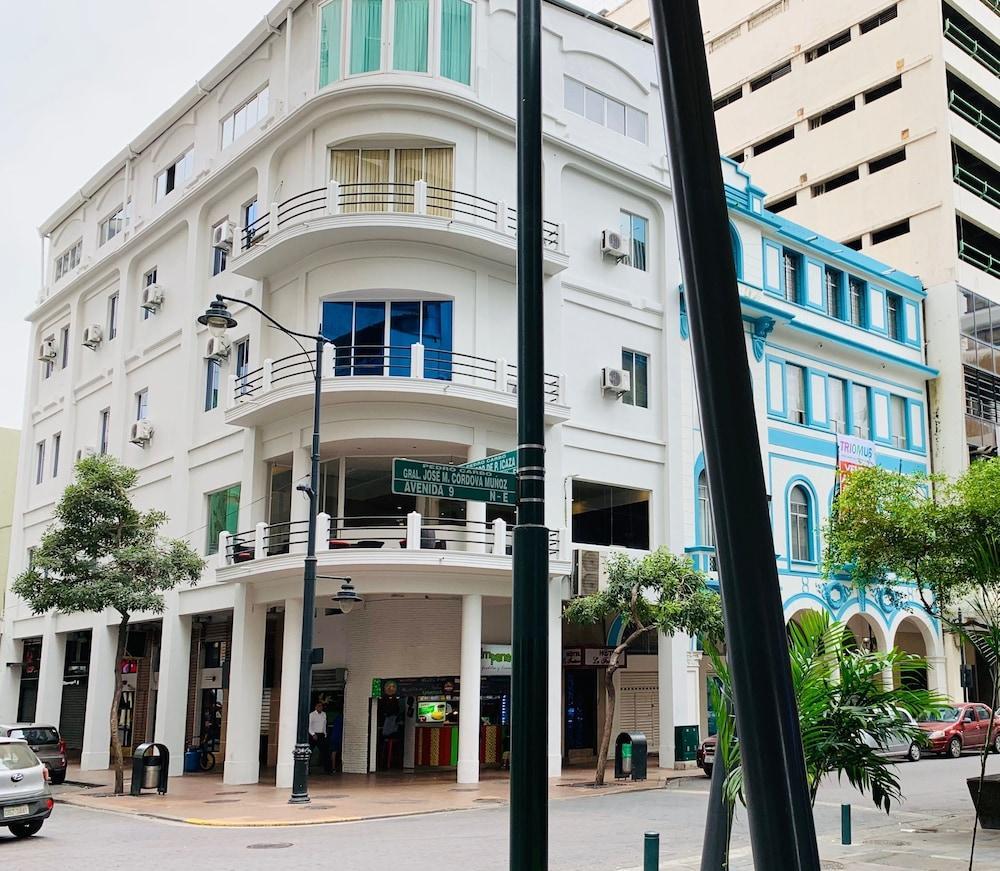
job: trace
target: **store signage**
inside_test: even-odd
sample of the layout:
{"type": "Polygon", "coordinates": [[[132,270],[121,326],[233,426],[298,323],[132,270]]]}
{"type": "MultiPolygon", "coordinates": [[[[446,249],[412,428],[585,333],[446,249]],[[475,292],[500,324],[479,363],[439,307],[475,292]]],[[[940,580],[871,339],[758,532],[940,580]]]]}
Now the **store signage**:
{"type": "Polygon", "coordinates": [[[517,505],[516,475],[487,470],[395,458],[393,462],[392,493],[400,495],[423,496],[484,502],[498,504],[517,505]]]}
{"type": "Polygon", "coordinates": [[[460,468],[469,469],[474,469],[511,474],[516,474],[518,466],[518,457],[516,449],[493,455],[463,464],[460,468]]]}
{"type": "MultiPolygon", "coordinates": [[[[607,647],[588,647],[578,648],[568,648],[563,650],[563,667],[586,667],[607,668],[615,648],[607,647]]],[[[619,659],[619,667],[627,667],[627,655],[624,651],[619,659]]]]}
{"type": "Polygon", "coordinates": [[[371,684],[371,697],[375,699],[380,699],[382,696],[382,682],[380,679],[374,678],[371,684]]]}
{"type": "Polygon", "coordinates": [[[490,674],[495,675],[499,674],[506,675],[512,674],[512,645],[482,644],[481,649],[481,674],[486,675],[490,674]]]}
{"type": "Polygon", "coordinates": [[[876,466],[875,449],[875,444],[871,441],[851,436],[840,434],[838,438],[837,447],[837,467],[839,471],[844,472],[852,471],[858,468],[876,466]]]}

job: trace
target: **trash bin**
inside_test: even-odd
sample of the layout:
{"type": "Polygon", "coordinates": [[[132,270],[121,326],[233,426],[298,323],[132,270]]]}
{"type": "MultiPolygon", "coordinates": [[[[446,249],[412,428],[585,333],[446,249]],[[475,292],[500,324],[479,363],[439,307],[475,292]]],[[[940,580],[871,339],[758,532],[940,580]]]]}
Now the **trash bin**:
{"type": "Polygon", "coordinates": [[[183,767],[184,773],[197,773],[199,770],[199,752],[197,749],[191,748],[184,753],[184,765],[183,767]]]}
{"type": "Polygon", "coordinates": [[[167,794],[167,775],[169,771],[169,762],[170,756],[168,748],[163,744],[148,742],[139,745],[133,752],[132,761],[132,776],[130,792],[131,796],[139,796],[142,789],[156,789],[159,794],[167,794]]]}
{"type": "Polygon", "coordinates": [[[693,762],[697,760],[697,753],[699,742],[699,728],[696,724],[686,726],[675,726],[675,761],[682,762],[693,762]]]}
{"type": "Polygon", "coordinates": [[[161,764],[161,758],[158,756],[144,756],[143,758],[142,788],[157,788],[159,784],[161,764]]]}
{"type": "Polygon", "coordinates": [[[616,738],[615,757],[615,779],[630,779],[634,781],[645,780],[647,776],[647,754],[648,750],[646,736],[640,732],[623,732],[616,738]]]}

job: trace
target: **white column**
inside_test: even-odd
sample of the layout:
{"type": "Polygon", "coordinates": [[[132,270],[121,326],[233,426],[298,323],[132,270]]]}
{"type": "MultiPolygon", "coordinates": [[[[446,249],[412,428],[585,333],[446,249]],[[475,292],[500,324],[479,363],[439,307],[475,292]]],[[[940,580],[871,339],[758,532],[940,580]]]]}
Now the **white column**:
{"type": "Polygon", "coordinates": [[[46,620],[46,630],[43,637],[39,668],[39,677],[35,721],[58,726],[60,717],[64,670],[66,638],[65,634],[54,632],[54,617],[50,616],[46,620]]]}
{"type": "MultiPolygon", "coordinates": [[[[927,663],[927,668],[928,688],[933,692],[944,693],[947,687],[946,660],[944,656],[939,657],[931,656],[926,657],[927,663]]],[[[957,696],[953,696],[961,699],[961,687],[957,696]]]]}
{"type": "Polygon", "coordinates": [[[561,776],[562,748],[562,724],[563,720],[562,699],[562,577],[557,576],[549,578],[549,591],[548,614],[549,621],[548,644],[548,703],[547,718],[548,774],[549,778],[561,776]]]}
{"type": "Polygon", "coordinates": [[[480,706],[481,684],[482,595],[470,594],[462,597],[462,618],[460,674],[459,745],[457,783],[479,783],[480,706]]]}
{"type": "Polygon", "coordinates": [[[283,788],[291,787],[293,774],[293,751],[296,739],[298,704],[298,686],[300,671],[300,657],[303,603],[303,599],[285,599],[282,651],[282,659],[276,771],[276,787],[283,788]]]}
{"type": "MultiPolygon", "coordinates": [[[[471,524],[471,532],[472,542],[467,546],[471,552],[487,553],[486,541],[488,534],[486,523],[486,502],[468,501],[466,505],[467,519],[471,524]]],[[[467,460],[472,461],[486,458],[486,444],[477,442],[469,447],[467,460]]]]}
{"type": "Polygon", "coordinates": [[[690,767],[689,764],[675,762],[676,747],[675,736],[675,726],[694,725],[699,723],[697,687],[697,673],[692,677],[689,660],[690,638],[681,634],[671,637],[660,634],[658,640],[658,673],[659,695],[660,737],[659,767],[665,769],[690,767]]]}
{"type": "Polygon", "coordinates": [[[161,639],[154,735],[157,742],[167,745],[170,755],[169,776],[180,776],[183,772],[183,756],[185,749],[185,738],[189,688],[192,620],[191,616],[179,614],[179,596],[175,593],[168,595],[161,626],[161,639]]]}
{"type": "Polygon", "coordinates": [[[103,614],[92,632],[88,686],[80,767],[83,771],[108,769],[110,762],[110,714],[115,685],[118,678],[118,665],[115,660],[119,628],[117,624],[109,626],[104,624],[103,614]]]}
{"type": "Polygon", "coordinates": [[[23,658],[23,645],[21,639],[14,639],[12,633],[12,622],[3,627],[5,635],[0,637],[0,719],[4,722],[17,722],[20,682],[22,667],[14,663],[21,663],[23,658]]]}
{"type": "Polygon", "coordinates": [[[234,592],[232,646],[229,698],[227,714],[226,755],[223,782],[231,785],[255,783],[259,780],[259,749],[266,608],[262,605],[254,606],[252,592],[245,584],[239,584],[234,592]]]}
{"type": "Polygon", "coordinates": [[[660,721],[660,768],[667,769],[673,768],[675,747],[674,736],[674,705],[672,640],[669,636],[659,632],[657,639],[656,667],[658,680],[660,721]]]}

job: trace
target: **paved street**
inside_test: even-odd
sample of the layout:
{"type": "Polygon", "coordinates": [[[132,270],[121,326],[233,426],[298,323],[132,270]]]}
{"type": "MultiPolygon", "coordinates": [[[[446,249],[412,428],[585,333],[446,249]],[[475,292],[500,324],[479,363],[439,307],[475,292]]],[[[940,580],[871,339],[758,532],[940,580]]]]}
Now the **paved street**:
{"type": "MultiPolygon", "coordinates": [[[[20,843],[0,834],[0,867],[31,871],[53,868],[66,861],[83,868],[134,868],[136,862],[159,871],[189,870],[194,861],[219,869],[299,868],[316,861],[355,871],[378,871],[421,856],[435,856],[434,863],[476,871],[501,871],[506,868],[506,807],[332,825],[245,829],[200,827],[60,805],[38,838],[20,843]]],[[[641,837],[646,829],[662,832],[664,868],[696,868],[709,782],[699,778],[678,782],[667,789],[610,796],[583,796],[551,804],[551,871],[617,871],[641,865],[641,837]]],[[[839,803],[858,799],[851,790],[831,782],[822,790],[816,816],[822,851],[830,869],[893,868],[942,869],[961,857],[967,840],[963,835],[906,831],[932,828],[947,815],[972,811],[963,779],[975,773],[978,760],[969,756],[960,761],[930,759],[900,767],[909,801],[889,819],[864,805],[855,806],[855,842],[868,838],[878,843],[842,850],[839,845],[839,803]],[[892,860],[893,851],[909,844],[916,854],[892,860]]],[[[735,867],[750,868],[744,823],[739,821],[734,838],[735,867]]],[[[982,868],[1000,867],[1000,836],[985,835],[982,868]]],[[[957,828],[953,819],[943,828],[957,828]]],[[[1000,769],[995,757],[990,769],[1000,769]]]]}

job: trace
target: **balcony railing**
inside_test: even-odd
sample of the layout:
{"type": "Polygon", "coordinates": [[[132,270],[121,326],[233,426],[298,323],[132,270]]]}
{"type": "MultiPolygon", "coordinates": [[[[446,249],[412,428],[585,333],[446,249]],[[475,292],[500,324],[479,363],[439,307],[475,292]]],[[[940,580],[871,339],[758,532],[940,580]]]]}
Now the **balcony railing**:
{"type": "Polygon", "coordinates": [[[954,168],[954,179],[957,184],[975,194],[982,199],[1000,209],[1000,190],[985,180],[980,178],[968,170],[956,164],[954,168]]]}
{"type": "MultiPolygon", "coordinates": [[[[370,214],[409,214],[432,217],[489,227],[505,235],[516,236],[517,224],[516,210],[504,203],[453,189],[430,186],[422,179],[412,183],[376,182],[346,184],[330,181],[327,186],[300,193],[279,203],[272,203],[269,210],[242,230],[240,236],[240,251],[246,251],[287,227],[304,220],[343,215],[370,214]]],[[[563,232],[560,225],[546,220],[543,224],[543,243],[547,248],[560,249],[563,232]]]]}
{"type": "Polygon", "coordinates": [[[685,552],[691,559],[695,569],[708,574],[718,573],[718,566],[715,546],[707,545],[696,545],[685,548],[685,552]]]}
{"type": "Polygon", "coordinates": [[[959,241],[958,254],[959,258],[965,261],[995,277],[1000,278],[1000,259],[971,245],[964,241],[959,241]]]}
{"type": "Polygon", "coordinates": [[[949,94],[949,107],[957,114],[996,140],[1000,142],[1000,122],[988,115],[953,90],[949,94]]]}
{"type": "Polygon", "coordinates": [[[980,0],[988,7],[997,14],[1000,15],[1000,0],[980,0]]]}
{"type": "MultiPolygon", "coordinates": [[[[512,550],[513,530],[502,518],[491,522],[439,517],[425,517],[416,511],[406,515],[334,517],[322,512],[317,516],[316,552],[351,550],[397,550],[416,551],[429,550],[509,556],[512,550]]],[[[308,520],[268,524],[260,521],[253,530],[238,533],[220,532],[217,565],[221,568],[290,553],[305,553],[307,545],[308,520]]],[[[549,530],[549,554],[559,556],[561,535],[558,530],[549,530]]]]}
{"type": "MultiPolygon", "coordinates": [[[[329,346],[324,352],[324,377],[329,379],[369,376],[451,382],[513,394],[517,392],[517,367],[502,358],[488,358],[428,347],[420,343],[404,346],[361,345],[353,346],[329,346]]],[[[276,388],[294,383],[306,383],[312,380],[315,363],[315,352],[302,351],[276,359],[265,359],[260,367],[231,376],[231,407],[263,398],[276,388]]],[[[546,373],[544,377],[545,400],[557,404],[564,393],[560,376],[546,373]]]]}
{"type": "Polygon", "coordinates": [[[984,45],[964,30],[952,19],[947,19],[944,24],[944,37],[961,48],[974,59],[996,76],[1000,76],[1000,59],[992,52],[988,46],[984,45]]]}

